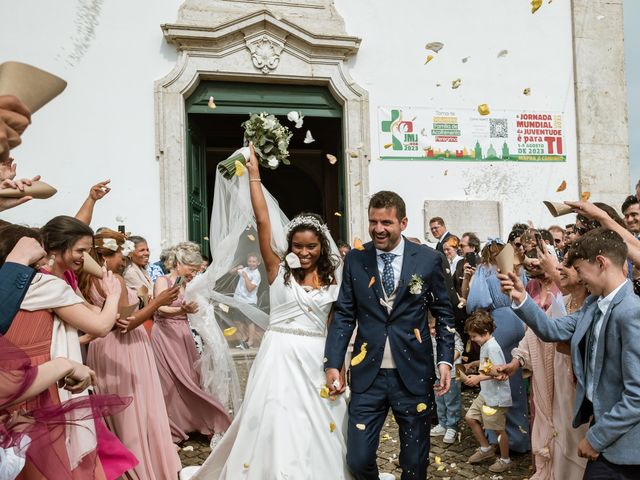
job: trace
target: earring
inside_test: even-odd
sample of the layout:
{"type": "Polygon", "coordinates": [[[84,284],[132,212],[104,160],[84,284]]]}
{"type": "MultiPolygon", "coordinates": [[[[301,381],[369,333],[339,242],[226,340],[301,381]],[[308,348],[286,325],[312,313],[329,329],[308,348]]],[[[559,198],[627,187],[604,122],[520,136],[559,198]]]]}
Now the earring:
{"type": "Polygon", "coordinates": [[[49,267],[53,267],[55,263],[55,254],[54,254],[50,256],[48,261],[47,264],[49,267]]]}

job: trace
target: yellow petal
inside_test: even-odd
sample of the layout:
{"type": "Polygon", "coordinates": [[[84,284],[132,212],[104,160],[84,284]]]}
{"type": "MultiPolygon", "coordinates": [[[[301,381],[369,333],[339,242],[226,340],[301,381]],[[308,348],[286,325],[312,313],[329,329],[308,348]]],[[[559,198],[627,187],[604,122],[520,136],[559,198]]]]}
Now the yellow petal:
{"type": "Polygon", "coordinates": [[[386,143],[388,144],[384,144],[384,149],[387,149],[389,148],[394,144],[390,143],[386,143]]]}
{"type": "Polygon", "coordinates": [[[326,385],[320,389],[320,397],[326,399],[330,398],[329,397],[329,390],[327,386],[326,385]]]}
{"type": "Polygon", "coordinates": [[[363,361],[366,356],[367,352],[366,348],[367,344],[366,342],[362,342],[361,349],[359,354],[352,358],[351,363],[352,366],[355,366],[359,364],[363,361]]]}
{"type": "Polygon", "coordinates": [[[218,305],[221,310],[226,313],[230,312],[229,311],[229,306],[225,304],[221,303],[218,304],[218,305]]]}
{"type": "Polygon", "coordinates": [[[431,50],[437,53],[445,46],[442,42],[430,42],[425,45],[425,49],[427,50],[431,50]]]}
{"type": "Polygon", "coordinates": [[[589,200],[591,193],[587,191],[583,192],[582,191],[581,198],[580,196],[581,201],[585,202],[589,200]]]}
{"type": "Polygon", "coordinates": [[[481,371],[487,375],[489,375],[493,366],[493,364],[490,358],[486,357],[485,356],[483,363],[480,368],[481,371]]]}
{"type": "Polygon", "coordinates": [[[363,431],[364,430],[366,429],[366,425],[361,423],[357,424],[356,423],[356,428],[363,431]]]}
{"type": "Polygon", "coordinates": [[[480,114],[481,115],[485,116],[490,114],[490,110],[488,104],[480,104],[478,107],[478,111],[480,114]]]}
{"type": "Polygon", "coordinates": [[[530,88],[526,88],[523,90],[523,94],[526,96],[529,96],[531,92],[531,89],[530,88]]]}
{"type": "Polygon", "coordinates": [[[436,455],[434,459],[434,463],[437,465],[441,465],[442,461],[441,463],[441,457],[436,455]]]}
{"type": "Polygon", "coordinates": [[[526,434],[527,434],[527,432],[520,424],[518,427],[521,433],[526,434]]]}
{"type": "Polygon", "coordinates": [[[452,89],[458,89],[462,82],[462,80],[458,78],[459,79],[455,79],[452,83],[452,89]]]}
{"type": "Polygon", "coordinates": [[[359,154],[357,150],[352,149],[348,149],[347,152],[351,158],[358,158],[359,156],[359,154]]]}
{"type": "Polygon", "coordinates": [[[542,0],[533,0],[531,1],[532,9],[532,14],[533,14],[540,8],[542,4],[542,0]]]}
{"type": "Polygon", "coordinates": [[[223,332],[224,336],[227,337],[233,336],[237,331],[237,328],[235,327],[228,327],[230,328],[226,328],[223,332]]]}
{"type": "Polygon", "coordinates": [[[331,422],[329,426],[331,434],[332,433],[335,431],[336,427],[335,423],[331,422]]]}
{"type": "Polygon", "coordinates": [[[438,465],[437,471],[443,471],[445,469],[445,465],[440,465],[439,467],[438,465]]]}
{"type": "Polygon", "coordinates": [[[416,407],[417,412],[420,413],[426,410],[427,409],[427,405],[424,403],[419,403],[416,407]]]}
{"type": "Polygon", "coordinates": [[[497,409],[491,407],[486,405],[483,405],[482,408],[482,413],[487,416],[491,416],[497,413],[497,409]]]}
{"type": "Polygon", "coordinates": [[[566,190],[567,186],[567,183],[564,179],[558,187],[557,186],[556,192],[561,192],[566,190]]]}
{"type": "Polygon", "coordinates": [[[368,288],[371,288],[375,283],[375,276],[372,276],[369,282],[368,288]]]}
{"type": "Polygon", "coordinates": [[[433,55],[429,55],[426,57],[425,64],[426,64],[430,62],[434,58],[433,55]]]}
{"type": "Polygon", "coordinates": [[[357,250],[364,250],[364,248],[362,240],[357,237],[355,237],[353,243],[353,248],[357,250]]]}
{"type": "Polygon", "coordinates": [[[420,330],[417,328],[414,329],[414,334],[419,343],[422,343],[422,340],[420,330]]]}
{"type": "Polygon", "coordinates": [[[361,185],[361,181],[358,181],[354,183],[354,187],[357,187],[361,185]]]}
{"type": "Polygon", "coordinates": [[[337,163],[337,157],[334,155],[330,154],[326,154],[326,157],[331,165],[337,163]]]}
{"type": "Polygon", "coordinates": [[[208,102],[208,107],[212,109],[215,109],[216,107],[216,105],[214,101],[214,97],[212,96],[210,96],[208,102]]]}
{"type": "Polygon", "coordinates": [[[472,341],[468,340],[465,347],[465,352],[469,353],[471,350],[472,344],[471,346],[471,342],[472,341]]]}
{"type": "Polygon", "coordinates": [[[343,215],[339,212],[334,212],[334,215],[338,217],[340,217],[343,215]]]}
{"type": "Polygon", "coordinates": [[[240,177],[240,176],[244,175],[245,171],[245,167],[243,163],[239,161],[235,161],[235,165],[236,169],[235,171],[235,175],[240,177]]]}
{"type": "Polygon", "coordinates": [[[248,234],[247,237],[250,241],[255,241],[255,236],[251,234],[248,234]]]}
{"type": "Polygon", "coordinates": [[[381,441],[387,441],[391,439],[391,436],[387,434],[384,434],[383,436],[382,434],[381,441]]]}

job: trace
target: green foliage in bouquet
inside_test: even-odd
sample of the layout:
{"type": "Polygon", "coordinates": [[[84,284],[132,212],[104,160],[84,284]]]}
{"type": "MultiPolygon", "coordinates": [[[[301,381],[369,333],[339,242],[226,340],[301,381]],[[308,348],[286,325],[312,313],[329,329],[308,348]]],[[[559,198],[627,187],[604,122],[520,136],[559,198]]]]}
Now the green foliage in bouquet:
{"type": "Polygon", "coordinates": [[[286,126],[282,126],[275,116],[264,112],[259,114],[251,114],[249,119],[243,122],[244,134],[244,148],[239,150],[223,161],[219,163],[218,168],[225,178],[230,179],[235,175],[241,176],[244,172],[248,153],[248,143],[253,143],[254,149],[259,162],[264,167],[274,170],[282,163],[290,165],[288,148],[292,134],[286,126]]]}

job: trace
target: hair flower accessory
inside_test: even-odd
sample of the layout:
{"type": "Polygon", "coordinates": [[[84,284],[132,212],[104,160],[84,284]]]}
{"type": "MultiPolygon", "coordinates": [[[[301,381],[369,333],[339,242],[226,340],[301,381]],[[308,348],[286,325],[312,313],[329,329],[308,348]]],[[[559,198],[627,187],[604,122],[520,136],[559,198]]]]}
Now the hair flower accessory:
{"type": "Polygon", "coordinates": [[[495,238],[489,237],[487,240],[486,245],[492,245],[494,244],[504,246],[505,244],[503,240],[499,238],[495,238]]]}
{"type": "Polygon", "coordinates": [[[117,242],[114,238],[106,238],[102,239],[102,247],[113,251],[115,252],[119,249],[117,242]]]}
{"type": "Polygon", "coordinates": [[[409,283],[409,292],[413,295],[417,295],[421,294],[423,286],[423,280],[419,275],[415,274],[413,274],[409,283]]]}
{"type": "Polygon", "coordinates": [[[132,241],[128,240],[125,240],[122,246],[122,252],[125,257],[126,257],[135,250],[135,245],[132,241]]]}

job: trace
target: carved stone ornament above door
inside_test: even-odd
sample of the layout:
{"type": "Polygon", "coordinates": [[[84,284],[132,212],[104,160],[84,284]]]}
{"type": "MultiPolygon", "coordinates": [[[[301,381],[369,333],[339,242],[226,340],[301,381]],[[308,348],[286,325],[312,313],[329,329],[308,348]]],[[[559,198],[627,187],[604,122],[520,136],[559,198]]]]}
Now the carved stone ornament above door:
{"type": "Polygon", "coordinates": [[[156,154],[160,164],[162,227],[161,237],[169,243],[185,240],[187,232],[185,101],[203,80],[291,84],[306,84],[325,85],[343,108],[344,152],[344,174],[348,235],[364,237],[366,230],[366,210],[368,202],[368,168],[370,147],[368,93],[351,78],[344,60],[357,53],[361,40],[346,34],[343,20],[330,0],[186,0],[180,8],[177,23],[161,25],[166,41],[177,49],[179,55],[175,66],[166,76],[155,82],[156,154]]]}

